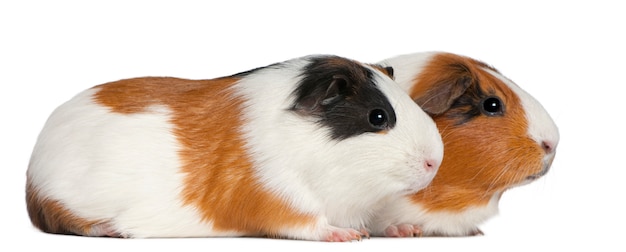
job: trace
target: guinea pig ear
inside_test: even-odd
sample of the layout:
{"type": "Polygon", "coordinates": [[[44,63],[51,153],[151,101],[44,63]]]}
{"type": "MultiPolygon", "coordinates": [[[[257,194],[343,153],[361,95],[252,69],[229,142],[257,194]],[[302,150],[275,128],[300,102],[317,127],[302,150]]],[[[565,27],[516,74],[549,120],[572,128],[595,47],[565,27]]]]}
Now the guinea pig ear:
{"type": "Polygon", "coordinates": [[[341,75],[334,75],[331,81],[326,85],[320,85],[309,93],[298,99],[293,107],[293,110],[302,115],[318,115],[323,113],[323,106],[328,105],[343,97],[351,95],[352,91],[351,82],[347,76],[341,75]]]}
{"type": "Polygon", "coordinates": [[[380,71],[384,74],[386,75],[393,80],[395,79],[394,76],[394,68],[391,66],[384,66],[377,64],[368,64],[371,66],[376,69],[380,71]]]}
{"type": "Polygon", "coordinates": [[[383,73],[384,73],[392,79],[396,79],[394,77],[394,68],[390,66],[389,66],[382,68],[384,69],[383,73]]]}
{"type": "Polygon", "coordinates": [[[337,99],[345,96],[350,95],[350,80],[346,76],[342,75],[334,75],[332,80],[327,89],[324,97],[321,102],[321,105],[326,105],[330,104],[337,99]]]}
{"type": "Polygon", "coordinates": [[[443,113],[450,108],[456,99],[459,98],[472,83],[472,78],[468,76],[458,76],[458,75],[452,78],[438,81],[439,82],[433,84],[429,83],[430,88],[420,95],[414,95],[413,99],[424,111],[430,115],[438,115],[443,113]]]}

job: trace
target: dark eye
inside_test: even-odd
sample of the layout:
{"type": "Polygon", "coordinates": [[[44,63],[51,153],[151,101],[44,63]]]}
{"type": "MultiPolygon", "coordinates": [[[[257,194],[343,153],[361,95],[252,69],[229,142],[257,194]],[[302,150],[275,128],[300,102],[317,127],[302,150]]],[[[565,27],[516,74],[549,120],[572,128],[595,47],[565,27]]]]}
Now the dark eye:
{"type": "Polygon", "coordinates": [[[484,100],[482,105],[484,113],[491,116],[496,115],[498,115],[502,113],[502,104],[500,100],[496,97],[491,97],[484,100]]]}
{"type": "Polygon", "coordinates": [[[387,113],[382,109],[375,109],[369,112],[369,123],[373,126],[377,128],[384,128],[386,125],[388,120],[387,113]]]}

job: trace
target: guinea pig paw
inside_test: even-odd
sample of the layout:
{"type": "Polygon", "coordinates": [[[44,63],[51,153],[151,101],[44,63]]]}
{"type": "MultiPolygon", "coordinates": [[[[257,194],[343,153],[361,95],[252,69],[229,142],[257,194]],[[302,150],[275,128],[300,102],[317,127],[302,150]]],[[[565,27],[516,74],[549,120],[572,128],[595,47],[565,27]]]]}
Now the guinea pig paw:
{"type": "Polygon", "coordinates": [[[332,228],[328,233],[326,237],[325,241],[330,242],[343,242],[352,241],[354,240],[361,241],[363,235],[364,236],[369,237],[369,234],[366,232],[365,234],[354,229],[348,228],[332,228]]]}
{"type": "Polygon", "coordinates": [[[386,228],[384,233],[386,237],[421,237],[422,235],[422,231],[420,227],[416,225],[406,224],[400,224],[398,225],[392,225],[386,228]]]}

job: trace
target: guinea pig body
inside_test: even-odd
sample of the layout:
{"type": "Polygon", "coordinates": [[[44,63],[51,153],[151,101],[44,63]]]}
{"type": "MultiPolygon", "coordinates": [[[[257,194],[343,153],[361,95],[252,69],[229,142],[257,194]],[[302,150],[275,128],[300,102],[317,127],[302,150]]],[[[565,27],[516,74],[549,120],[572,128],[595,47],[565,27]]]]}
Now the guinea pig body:
{"type": "Polygon", "coordinates": [[[410,196],[402,197],[390,203],[378,216],[372,231],[375,235],[402,236],[424,235],[429,236],[461,236],[482,234],[477,225],[498,213],[498,202],[503,192],[510,188],[531,182],[546,174],[551,165],[559,139],[558,129],[549,115],[538,101],[492,67],[474,59],[454,54],[438,52],[430,52],[404,55],[382,61],[380,65],[393,67],[396,82],[434,119],[442,136],[445,155],[439,171],[429,186],[410,196]]]}
{"type": "Polygon", "coordinates": [[[380,208],[380,202],[396,196],[415,192],[428,184],[436,172],[441,160],[443,146],[434,123],[394,82],[375,67],[334,56],[311,56],[295,59],[227,77],[209,80],[192,80],[150,77],[122,80],[93,87],[79,94],[55,110],[46,123],[35,146],[27,173],[27,207],[31,220],[35,226],[48,233],[140,238],[153,237],[264,236],[312,240],[345,241],[360,238],[370,221],[371,211],[380,208]]]}

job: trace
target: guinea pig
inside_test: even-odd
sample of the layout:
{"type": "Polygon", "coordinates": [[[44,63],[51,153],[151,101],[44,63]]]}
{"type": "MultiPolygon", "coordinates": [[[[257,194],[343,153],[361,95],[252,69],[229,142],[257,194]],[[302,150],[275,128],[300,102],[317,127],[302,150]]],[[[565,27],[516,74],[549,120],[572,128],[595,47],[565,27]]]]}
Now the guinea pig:
{"type": "Polygon", "coordinates": [[[382,61],[380,66],[393,67],[396,81],[406,91],[417,104],[433,118],[439,129],[444,143],[444,158],[437,174],[429,186],[416,193],[391,202],[377,216],[372,229],[373,234],[393,237],[418,236],[464,236],[482,234],[477,226],[497,213],[499,200],[503,192],[508,189],[534,181],[546,174],[551,166],[559,140],[559,132],[554,122],[540,103],[493,67],[474,59],[459,55],[441,52],[430,52],[402,55],[382,61]]]}
{"type": "Polygon", "coordinates": [[[414,193],[426,186],[436,173],[443,157],[443,144],[433,120],[388,76],[390,69],[329,55],[310,55],[225,77],[206,80],[193,80],[165,77],[147,77],[121,80],[96,86],[80,93],[56,109],[48,119],[36,142],[27,171],[26,194],[27,210],[34,226],[48,233],[131,238],[164,237],[220,237],[247,236],[330,241],[351,241],[366,235],[373,211],[390,198],[414,193]]]}

